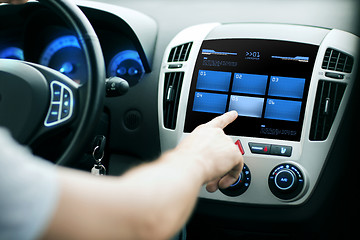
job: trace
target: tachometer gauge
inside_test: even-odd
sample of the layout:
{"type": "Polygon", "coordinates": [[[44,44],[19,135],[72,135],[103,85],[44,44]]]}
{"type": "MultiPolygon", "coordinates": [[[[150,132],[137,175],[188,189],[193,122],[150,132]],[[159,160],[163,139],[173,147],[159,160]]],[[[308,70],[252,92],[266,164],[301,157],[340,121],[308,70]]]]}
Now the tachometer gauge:
{"type": "Polygon", "coordinates": [[[140,81],[143,76],[145,71],[142,63],[140,57],[136,51],[132,50],[125,50],[115,55],[110,62],[107,72],[108,77],[110,77],[115,76],[120,77],[128,81],[130,87],[135,85],[140,81]]]}
{"type": "Polygon", "coordinates": [[[6,47],[8,48],[1,49],[0,52],[0,58],[5,59],[11,59],[24,60],[24,54],[22,49],[17,47],[6,47]]]}
{"type": "Polygon", "coordinates": [[[72,79],[76,82],[80,84],[85,82],[87,78],[87,74],[86,63],[85,59],[84,54],[76,37],[72,35],[67,35],[55,39],[46,47],[43,53],[40,58],[40,64],[47,66],[60,72],[66,75],[72,79]]]}

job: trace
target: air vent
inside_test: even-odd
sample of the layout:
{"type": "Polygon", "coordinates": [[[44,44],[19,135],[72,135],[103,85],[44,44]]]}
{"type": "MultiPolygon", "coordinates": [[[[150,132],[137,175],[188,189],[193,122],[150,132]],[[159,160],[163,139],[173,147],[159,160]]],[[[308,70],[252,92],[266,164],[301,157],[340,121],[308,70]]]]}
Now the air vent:
{"type": "Polygon", "coordinates": [[[353,61],[354,61],[352,56],[330,48],[328,48],[325,53],[324,59],[323,60],[322,67],[323,69],[337,71],[342,72],[349,73],[352,71],[353,61]]]}
{"type": "Polygon", "coordinates": [[[175,47],[173,48],[172,49],[169,55],[168,62],[174,62],[187,61],[189,56],[192,45],[192,42],[189,42],[175,47]]]}
{"type": "Polygon", "coordinates": [[[174,129],[175,129],[176,125],[177,115],[181,89],[184,75],[184,72],[173,72],[169,73],[165,73],[164,90],[163,108],[164,120],[164,124],[165,128],[174,129]]]}
{"type": "Polygon", "coordinates": [[[334,82],[325,81],[321,80],[318,85],[317,92],[314,109],[310,133],[310,140],[317,141],[321,141],[327,138],[332,125],[335,118],[342,98],[347,84],[334,82]]]}

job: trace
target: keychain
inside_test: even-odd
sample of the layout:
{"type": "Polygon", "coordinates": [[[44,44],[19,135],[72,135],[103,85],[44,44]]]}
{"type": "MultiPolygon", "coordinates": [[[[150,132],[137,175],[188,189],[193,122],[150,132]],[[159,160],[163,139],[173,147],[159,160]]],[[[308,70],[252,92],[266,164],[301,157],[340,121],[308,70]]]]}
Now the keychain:
{"type": "Polygon", "coordinates": [[[93,151],[92,155],[95,161],[94,167],[91,170],[91,174],[96,175],[106,175],[106,169],[102,163],[101,162],[104,156],[104,151],[101,153],[95,151],[100,150],[100,147],[98,146],[96,146],[93,151]]]}

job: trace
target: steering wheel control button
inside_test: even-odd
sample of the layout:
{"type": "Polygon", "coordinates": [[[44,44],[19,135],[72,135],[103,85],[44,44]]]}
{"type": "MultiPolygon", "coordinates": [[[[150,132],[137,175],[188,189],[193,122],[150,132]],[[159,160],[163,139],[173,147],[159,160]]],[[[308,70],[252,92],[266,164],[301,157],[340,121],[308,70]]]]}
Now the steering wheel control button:
{"type": "Polygon", "coordinates": [[[61,87],[58,85],[53,85],[53,91],[52,98],[53,96],[52,102],[60,102],[61,96],[61,87]]]}
{"type": "Polygon", "coordinates": [[[59,114],[59,105],[57,104],[52,104],[50,110],[50,114],[48,118],[48,122],[51,123],[56,122],[58,120],[59,114]]]}
{"type": "Polygon", "coordinates": [[[237,140],[235,143],[235,145],[237,145],[242,155],[246,154],[245,153],[245,152],[241,143],[240,140],[237,140]]]}
{"type": "Polygon", "coordinates": [[[53,81],[50,85],[51,95],[51,101],[49,110],[46,118],[44,124],[46,127],[50,127],[59,124],[68,120],[72,116],[74,101],[73,93],[69,87],[62,83],[57,81],[53,81]]]}
{"type": "Polygon", "coordinates": [[[285,163],[275,167],[271,172],[268,179],[268,184],[271,191],[275,196],[281,199],[286,200],[294,199],[296,197],[300,194],[304,186],[304,177],[300,169],[292,164],[285,163]]]}
{"type": "Polygon", "coordinates": [[[245,163],[242,171],[237,181],[229,187],[225,189],[220,189],[220,191],[224,194],[228,196],[234,197],[238,196],[242,194],[249,188],[251,181],[251,174],[249,169],[245,163]]]}
{"type": "Polygon", "coordinates": [[[290,157],[292,152],[292,147],[290,146],[271,145],[271,149],[270,153],[273,155],[283,156],[290,157]]]}
{"type": "Polygon", "coordinates": [[[269,144],[255,143],[251,143],[250,141],[249,146],[250,150],[252,153],[259,154],[270,154],[271,145],[269,144]]]}

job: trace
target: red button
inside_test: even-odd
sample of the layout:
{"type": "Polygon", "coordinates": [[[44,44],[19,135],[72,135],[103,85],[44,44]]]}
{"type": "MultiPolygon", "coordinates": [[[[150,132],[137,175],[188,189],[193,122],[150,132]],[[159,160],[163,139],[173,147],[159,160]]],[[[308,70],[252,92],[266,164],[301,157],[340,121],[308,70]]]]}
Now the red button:
{"type": "Polygon", "coordinates": [[[238,147],[242,155],[244,155],[245,152],[240,141],[241,140],[237,140],[235,143],[238,147]]]}

